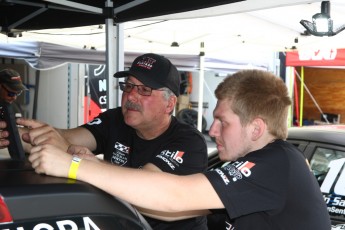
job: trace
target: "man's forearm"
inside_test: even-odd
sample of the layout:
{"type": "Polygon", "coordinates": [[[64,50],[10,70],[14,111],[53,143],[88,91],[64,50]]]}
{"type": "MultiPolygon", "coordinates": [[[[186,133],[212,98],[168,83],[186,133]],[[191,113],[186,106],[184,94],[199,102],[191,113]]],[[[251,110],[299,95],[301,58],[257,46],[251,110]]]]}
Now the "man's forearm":
{"type": "Polygon", "coordinates": [[[180,220],[187,219],[199,216],[204,216],[210,214],[210,211],[208,210],[197,210],[178,212],[167,212],[157,211],[149,209],[145,209],[140,207],[136,207],[139,211],[142,214],[149,217],[165,221],[175,221],[180,220]]]}

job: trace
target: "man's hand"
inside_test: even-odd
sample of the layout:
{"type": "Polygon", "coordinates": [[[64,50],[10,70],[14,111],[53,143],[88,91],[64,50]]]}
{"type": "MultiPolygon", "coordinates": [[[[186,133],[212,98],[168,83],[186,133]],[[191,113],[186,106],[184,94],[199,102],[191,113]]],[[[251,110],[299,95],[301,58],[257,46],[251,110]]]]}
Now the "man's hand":
{"type": "Polygon", "coordinates": [[[27,128],[26,131],[22,132],[22,138],[25,142],[29,143],[33,146],[48,144],[53,145],[59,148],[64,151],[68,151],[67,150],[70,145],[70,143],[60,134],[58,130],[51,126],[42,122],[37,121],[32,119],[28,119],[18,118],[17,120],[17,124],[23,126],[27,128]]]}
{"type": "Polygon", "coordinates": [[[32,166],[35,170],[35,172],[40,174],[42,173],[53,176],[62,177],[68,177],[69,168],[72,160],[72,155],[65,152],[59,148],[53,145],[48,144],[45,144],[32,147],[28,160],[32,163],[32,166]]]}
{"type": "Polygon", "coordinates": [[[71,154],[72,155],[77,155],[79,158],[86,159],[94,161],[100,161],[100,159],[95,156],[89,149],[83,146],[74,145],[70,145],[67,152],[71,154]]]}
{"type": "Polygon", "coordinates": [[[49,144],[43,144],[41,145],[33,146],[29,155],[28,159],[32,164],[32,166],[35,170],[35,172],[41,174],[41,173],[53,176],[62,177],[68,177],[68,175],[72,159],[72,155],[76,155],[80,158],[94,161],[99,162],[103,162],[92,154],[92,152],[85,147],[72,145],[68,148],[68,153],[53,145],[49,144]]]}
{"type": "Polygon", "coordinates": [[[0,149],[7,148],[9,144],[9,140],[7,139],[9,135],[9,132],[5,130],[4,130],[7,126],[6,122],[4,121],[0,121],[0,149]]]}

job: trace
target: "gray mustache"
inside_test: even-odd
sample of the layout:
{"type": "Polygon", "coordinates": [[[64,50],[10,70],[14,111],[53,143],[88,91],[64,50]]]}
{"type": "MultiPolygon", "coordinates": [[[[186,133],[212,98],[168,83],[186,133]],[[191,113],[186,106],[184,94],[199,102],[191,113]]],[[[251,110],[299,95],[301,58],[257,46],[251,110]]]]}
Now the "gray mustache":
{"type": "Polygon", "coordinates": [[[134,103],[130,101],[127,101],[124,106],[125,106],[126,109],[129,109],[141,111],[141,107],[137,104],[134,103]]]}

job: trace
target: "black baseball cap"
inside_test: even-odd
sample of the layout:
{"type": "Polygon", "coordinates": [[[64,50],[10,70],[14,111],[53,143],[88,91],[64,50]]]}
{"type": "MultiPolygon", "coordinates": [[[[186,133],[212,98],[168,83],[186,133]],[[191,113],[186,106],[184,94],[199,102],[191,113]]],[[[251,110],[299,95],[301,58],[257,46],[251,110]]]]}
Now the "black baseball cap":
{"type": "Polygon", "coordinates": [[[154,89],[157,89],[165,87],[169,88],[177,97],[180,93],[180,77],[179,73],[177,69],[168,59],[163,56],[157,54],[151,53],[147,53],[136,58],[128,71],[121,71],[114,74],[114,78],[119,78],[131,76],[135,77],[145,85],[154,89]]]}
{"type": "Polygon", "coordinates": [[[0,84],[4,84],[5,85],[10,89],[14,91],[17,91],[28,90],[26,86],[23,84],[19,73],[16,71],[12,69],[4,69],[0,71],[0,84]]]}

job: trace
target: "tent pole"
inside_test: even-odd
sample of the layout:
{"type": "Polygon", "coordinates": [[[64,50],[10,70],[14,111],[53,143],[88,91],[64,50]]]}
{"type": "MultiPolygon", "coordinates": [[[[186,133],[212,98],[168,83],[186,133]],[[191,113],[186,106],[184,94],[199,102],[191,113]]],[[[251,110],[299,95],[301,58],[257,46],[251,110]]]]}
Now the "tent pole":
{"type": "MultiPolygon", "coordinates": [[[[106,68],[107,90],[107,109],[113,108],[118,106],[118,96],[117,89],[115,84],[116,82],[113,74],[118,71],[120,67],[119,64],[120,62],[123,63],[123,58],[124,54],[123,49],[123,33],[121,36],[122,31],[120,31],[121,26],[115,26],[114,21],[112,17],[105,19],[106,33],[106,68]]],[[[106,0],[106,7],[113,7],[113,3],[112,0],[106,0]]]]}
{"type": "MultiPolygon", "coordinates": [[[[122,23],[116,25],[116,50],[117,51],[115,55],[116,57],[116,67],[113,73],[124,70],[124,62],[125,64],[124,55],[125,57],[124,52],[124,24],[122,23]]],[[[120,92],[118,87],[114,87],[115,91],[114,89],[115,97],[114,96],[115,101],[114,106],[115,108],[119,106],[120,106],[121,102],[120,92]]],[[[118,84],[119,79],[117,78],[113,78],[113,74],[112,77],[114,81],[115,79],[115,86],[119,85],[118,84]]]]}
{"type": "Polygon", "coordinates": [[[298,124],[297,126],[300,126],[299,113],[299,104],[298,97],[299,97],[298,93],[298,89],[297,85],[296,76],[295,72],[293,73],[294,83],[294,90],[295,104],[295,108],[296,120],[298,124]]]}
{"type": "Polygon", "coordinates": [[[40,81],[40,70],[36,70],[35,73],[35,84],[34,97],[33,108],[32,119],[37,119],[37,106],[38,96],[40,81]]]}
{"type": "Polygon", "coordinates": [[[304,96],[304,68],[305,67],[301,66],[301,77],[300,82],[301,80],[300,93],[300,117],[299,126],[303,126],[303,110],[304,104],[303,106],[304,96]]]}
{"type": "Polygon", "coordinates": [[[201,50],[199,55],[200,57],[200,61],[199,80],[199,85],[198,104],[198,117],[197,128],[200,132],[204,131],[202,129],[202,120],[203,112],[202,114],[203,104],[203,92],[204,86],[203,88],[204,76],[204,61],[205,55],[204,48],[204,44],[205,43],[201,42],[201,50]]]}
{"type": "MultiPolygon", "coordinates": [[[[107,109],[109,109],[113,107],[114,103],[114,90],[113,92],[114,84],[114,80],[112,76],[111,76],[114,71],[116,60],[114,53],[115,55],[115,46],[114,48],[115,40],[115,29],[113,23],[114,23],[112,17],[105,19],[106,43],[106,73],[105,73],[107,81],[107,109]]],[[[108,7],[113,7],[113,3],[111,0],[107,0],[105,4],[107,8],[108,7]]]]}
{"type": "MultiPolygon", "coordinates": [[[[286,70],[284,75],[282,73],[281,76],[286,76],[285,77],[285,82],[288,88],[289,95],[292,99],[293,98],[295,81],[295,76],[292,67],[286,67],[286,70]]],[[[288,121],[288,127],[289,127],[293,126],[294,122],[293,115],[293,107],[294,103],[292,102],[291,106],[289,108],[287,123],[288,121]]]]}

